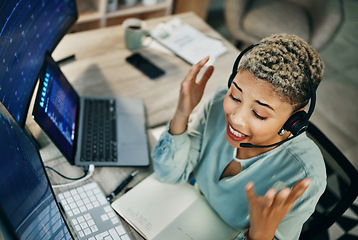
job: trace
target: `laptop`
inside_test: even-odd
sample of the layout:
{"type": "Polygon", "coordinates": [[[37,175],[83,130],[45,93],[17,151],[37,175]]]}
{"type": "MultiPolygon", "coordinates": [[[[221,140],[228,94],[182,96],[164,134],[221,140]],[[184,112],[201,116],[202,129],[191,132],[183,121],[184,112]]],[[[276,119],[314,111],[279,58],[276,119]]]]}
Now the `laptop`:
{"type": "Polygon", "coordinates": [[[0,159],[0,237],[2,240],[1,233],[4,235],[4,239],[65,239],[67,240],[74,239],[57,202],[41,160],[39,152],[32,141],[27,136],[22,128],[21,128],[0,101],[0,151],[2,155],[0,159]]]}
{"type": "Polygon", "coordinates": [[[52,58],[50,54],[47,53],[40,76],[40,80],[32,114],[34,119],[37,123],[54,143],[72,165],[85,166],[91,164],[98,166],[149,166],[149,156],[148,141],[146,133],[146,122],[144,104],[142,100],[138,98],[129,98],[87,97],[79,96],[67,79],[56,62],[52,58]]]}
{"type": "Polygon", "coordinates": [[[131,238],[119,218],[110,205],[97,182],[92,182],[58,193],[56,198],[45,170],[40,154],[32,141],[26,135],[10,114],[0,102],[0,151],[2,155],[0,162],[1,166],[0,171],[0,240],[3,232],[5,239],[40,239],[44,240],[57,239],[69,240],[74,239],[111,239],[130,240],[131,238]],[[73,236],[73,232],[78,237],[73,236]]]}

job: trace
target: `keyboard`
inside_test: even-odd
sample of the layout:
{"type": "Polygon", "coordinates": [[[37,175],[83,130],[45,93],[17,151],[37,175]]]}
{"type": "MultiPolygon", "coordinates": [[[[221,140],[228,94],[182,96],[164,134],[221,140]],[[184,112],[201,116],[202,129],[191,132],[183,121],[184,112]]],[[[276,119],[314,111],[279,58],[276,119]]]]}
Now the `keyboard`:
{"type": "Polygon", "coordinates": [[[111,99],[85,99],[84,110],[85,117],[84,118],[84,128],[83,137],[84,141],[81,147],[81,156],[80,160],[83,162],[112,162],[117,161],[116,125],[115,100],[111,99]]]}
{"type": "Polygon", "coordinates": [[[97,240],[102,239],[108,240],[112,239],[117,240],[130,240],[130,238],[122,223],[110,205],[101,189],[96,182],[91,182],[91,183],[57,194],[58,200],[74,230],[79,239],[97,240]]]}

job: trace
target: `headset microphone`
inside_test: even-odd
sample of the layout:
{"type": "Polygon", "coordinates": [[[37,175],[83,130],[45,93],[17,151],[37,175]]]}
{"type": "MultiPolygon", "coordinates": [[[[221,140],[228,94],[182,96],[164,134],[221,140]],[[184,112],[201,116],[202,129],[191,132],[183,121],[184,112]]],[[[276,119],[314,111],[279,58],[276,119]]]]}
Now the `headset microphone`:
{"type": "Polygon", "coordinates": [[[269,145],[256,145],[249,143],[240,143],[240,147],[247,148],[267,148],[282,144],[283,143],[288,141],[294,138],[299,135],[295,135],[297,136],[293,136],[279,142],[274,143],[269,145]]]}
{"type": "MultiPolygon", "coordinates": [[[[256,145],[249,143],[240,143],[240,147],[249,148],[267,148],[279,145],[288,141],[296,137],[306,131],[309,124],[309,119],[311,116],[315,107],[316,99],[316,90],[307,68],[304,68],[304,71],[309,83],[311,95],[310,105],[307,113],[304,111],[299,111],[290,116],[290,117],[285,123],[282,128],[285,130],[290,131],[293,136],[281,141],[268,145],[256,145]]],[[[231,84],[234,79],[236,75],[240,60],[245,53],[253,48],[260,44],[254,44],[243,50],[239,55],[235,61],[233,68],[232,74],[231,74],[228,82],[228,86],[230,89],[231,84]]]]}

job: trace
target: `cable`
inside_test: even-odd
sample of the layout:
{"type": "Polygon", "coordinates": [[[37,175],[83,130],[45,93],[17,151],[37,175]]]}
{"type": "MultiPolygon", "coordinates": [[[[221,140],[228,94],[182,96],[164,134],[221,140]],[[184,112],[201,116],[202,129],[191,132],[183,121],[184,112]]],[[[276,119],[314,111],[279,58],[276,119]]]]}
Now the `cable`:
{"type": "Polygon", "coordinates": [[[71,186],[77,184],[86,180],[92,176],[94,171],[94,165],[92,164],[90,165],[89,166],[89,167],[87,175],[80,179],[73,182],[64,184],[56,185],[52,185],[52,188],[58,188],[71,186]]]}
{"type": "Polygon", "coordinates": [[[83,176],[74,178],[68,177],[62,174],[53,168],[48,166],[45,166],[45,168],[49,169],[56,173],[62,177],[69,180],[78,180],[86,176],[88,171],[88,168],[86,165],[87,168],[84,168],[84,174],[83,176]]]}

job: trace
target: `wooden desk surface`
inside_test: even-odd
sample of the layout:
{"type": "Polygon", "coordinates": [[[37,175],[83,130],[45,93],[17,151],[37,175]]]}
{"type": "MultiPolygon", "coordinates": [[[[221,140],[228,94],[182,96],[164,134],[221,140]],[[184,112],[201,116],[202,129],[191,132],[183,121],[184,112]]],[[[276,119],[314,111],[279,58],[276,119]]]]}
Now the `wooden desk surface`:
{"type": "MultiPolygon", "coordinates": [[[[122,25],[66,35],[55,50],[53,54],[54,59],[58,60],[75,53],[75,60],[62,65],[61,69],[80,95],[123,96],[141,97],[144,101],[148,120],[148,136],[150,144],[150,150],[154,146],[155,140],[151,134],[150,128],[167,122],[172,116],[176,107],[179,94],[180,84],[190,68],[190,65],[172,54],[168,54],[149,48],[140,49],[140,52],[167,72],[164,76],[156,80],[151,80],[135,69],[125,61],[125,57],[131,55],[130,51],[125,48],[124,43],[122,25]]],[[[219,85],[226,85],[232,70],[232,66],[238,54],[238,50],[215,31],[200,18],[192,13],[175,15],[209,36],[222,40],[227,48],[228,52],[216,59],[214,73],[208,83],[202,102],[211,97],[219,85]]],[[[82,167],[71,166],[58,150],[37,125],[29,115],[27,123],[28,127],[41,146],[40,152],[45,164],[69,176],[75,177],[83,175],[82,167]]],[[[123,168],[96,167],[93,176],[85,182],[97,181],[107,195],[134,169],[129,167],[123,168]]],[[[152,166],[140,168],[140,172],[128,186],[133,186],[152,172],[152,166]]],[[[145,21],[148,30],[152,29],[159,23],[170,19],[174,16],[168,16],[145,21]]],[[[52,184],[66,183],[66,180],[48,170],[49,177],[52,184]]],[[[128,227],[133,239],[144,239],[133,230],[128,227]]],[[[54,192],[64,191],[69,188],[62,188],[54,192]]]]}

